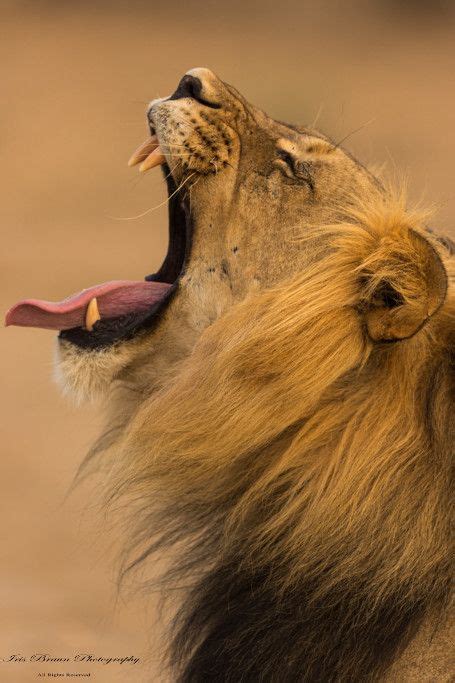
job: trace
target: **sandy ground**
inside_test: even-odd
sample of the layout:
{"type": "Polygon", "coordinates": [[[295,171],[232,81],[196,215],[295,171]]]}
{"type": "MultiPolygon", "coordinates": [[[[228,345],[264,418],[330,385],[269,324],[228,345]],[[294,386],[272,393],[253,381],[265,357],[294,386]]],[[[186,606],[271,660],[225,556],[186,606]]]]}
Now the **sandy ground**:
{"type": "MultiPolygon", "coordinates": [[[[279,119],[311,123],[318,115],[318,126],[338,140],[361,128],[346,139],[345,146],[367,163],[384,163],[409,175],[412,197],[424,195],[439,206],[434,227],[454,234],[453,162],[455,147],[453,120],[455,84],[454,17],[443,3],[433,5],[430,16],[418,11],[418,2],[406,14],[391,10],[393,3],[280,2],[278,11],[272,2],[158,2],[1,2],[0,84],[1,216],[0,291],[1,309],[28,295],[56,301],[81,288],[107,279],[137,278],[157,268],[166,248],[166,210],[162,206],[135,220],[123,220],[158,206],[166,195],[158,172],[141,177],[125,166],[129,154],[146,136],[144,109],[148,100],[171,92],[187,68],[208,65],[257,104],[279,119]]],[[[52,380],[53,332],[8,327],[0,331],[2,392],[1,523],[1,596],[0,659],[42,652],[59,658],[85,652],[104,657],[133,655],[142,659],[138,665],[0,663],[0,681],[7,683],[33,681],[39,672],[86,672],[97,683],[116,681],[166,681],[154,661],[160,649],[154,599],[116,595],[116,558],[121,542],[97,514],[93,492],[62,500],[78,465],[97,432],[99,413],[96,407],[75,408],[62,398],[52,380]]]]}

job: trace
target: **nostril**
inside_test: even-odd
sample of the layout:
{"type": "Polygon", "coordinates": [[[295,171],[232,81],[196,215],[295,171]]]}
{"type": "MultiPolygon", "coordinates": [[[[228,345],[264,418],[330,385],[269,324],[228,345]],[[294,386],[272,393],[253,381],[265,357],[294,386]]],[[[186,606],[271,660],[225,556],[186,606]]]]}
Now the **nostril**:
{"type": "Polygon", "coordinates": [[[184,87],[187,89],[189,96],[195,99],[199,99],[202,89],[202,85],[201,80],[197,78],[192,76],[187,76],[183,79],[185,82],[184,87]]]}
{"type": "Polygon", "coordinates": [[[202,90],[203,88],[202,81],[197,77],[187,74],[180,81],[176,90],[169,99],[174,100],[189,97],[208,107],[219,108],[219,104],[208,101],[202,95],[202,90]]]}
{"type": "Polygon", "coordinates": [[[181,80],[176,90],[170,99],[178,99],[186,97],[190,97],[197,100],[200,96],[202,89],[202,84],[199,78],[189,75],[185,75],[181,80]]]}

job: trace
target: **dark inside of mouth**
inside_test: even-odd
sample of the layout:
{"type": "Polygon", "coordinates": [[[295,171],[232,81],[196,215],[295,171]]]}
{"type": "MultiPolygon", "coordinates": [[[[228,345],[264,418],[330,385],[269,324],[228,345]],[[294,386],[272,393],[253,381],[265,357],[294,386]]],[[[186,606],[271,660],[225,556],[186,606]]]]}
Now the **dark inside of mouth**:
{"type": "Polygon", "coordinates": [[[178,191],[167,164],[163,164],[162,168],[166,180],[168,193],[169,239],[167,254],[160,268],[156,273],[146,276],[145,280],[163,282],[173,285],[164,297],[145,312],[132,312],[116,318],[98,320],[90,332],[81,327],[61,331],[59,337],[63,340],[67,340],[83,348],[100,349],[119,341],[130,339],[140,331],[153,329],[159,320],[161,314],[169,303],[177,290],[180,277],[185,269],[191,245],[192,228],[190,214],[182,193],[178,191]]]}

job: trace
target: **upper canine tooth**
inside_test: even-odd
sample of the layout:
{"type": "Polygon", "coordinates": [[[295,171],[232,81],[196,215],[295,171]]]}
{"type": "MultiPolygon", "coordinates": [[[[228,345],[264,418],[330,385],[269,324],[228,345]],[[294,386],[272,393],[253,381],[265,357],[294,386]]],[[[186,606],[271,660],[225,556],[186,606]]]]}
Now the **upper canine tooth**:
{"type": "Polygon", "coordinates": [[[88,331],[92,331],[94,325],[97,321],[101,319],[97,303],[96,297],[91,299],[87,307],[85,319],[85,326],[88,331]]]}
{"type": "Polygon", "coordinates": [[[128,162],[128,166],[131,167],[141,162],[148,157],[150,153],[154,151],[158,146],[158,140],[156,135],[153,135],[147,140],[138,147],[135,151],[130,158],[128,162]]]}
{"type": "Polygon", "coordinates": [[[141,164],[139,168],[140,172],[144,172],[156,166],[164,163],[166,159],[160,148],[161,147],[156,147],[147,157],[141,164]]]}

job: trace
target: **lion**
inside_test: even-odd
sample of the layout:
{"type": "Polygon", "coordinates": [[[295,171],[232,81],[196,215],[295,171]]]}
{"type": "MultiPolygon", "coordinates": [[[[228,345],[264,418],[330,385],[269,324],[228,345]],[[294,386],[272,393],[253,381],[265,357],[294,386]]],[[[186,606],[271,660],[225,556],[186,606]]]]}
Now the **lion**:
{"type": "Polygon", "coordinates": [[[169,248],[160,270],[142,281],[99,284],[57,304],[29,299],[10,309],[6,323],[59,329],[57,371],[60,385],[79,400],[103,396],[107,407],[106,427],[84,462],[81,477],[103,465],[109,500],[127,499],[132,521],[124,573],[169,550],[172,561],[162,580],[179,594],[168,653],[173,679],[183,683],[258,681],[274,682],[445,681],[451,677],[450,660],[452,551],[450,530],[453,441],[455,308],[453,251],[450,243],[428,230],[426,214],[408,208],[404,192],[386,186],[339,145],[318,131],[273,120],[208,69],[187,71],[172,96],[152,101],[146,112],[151,136],[134,154],[129,163],[146,171],[158,165],[163,169],[169,197],[169,248]]]}

